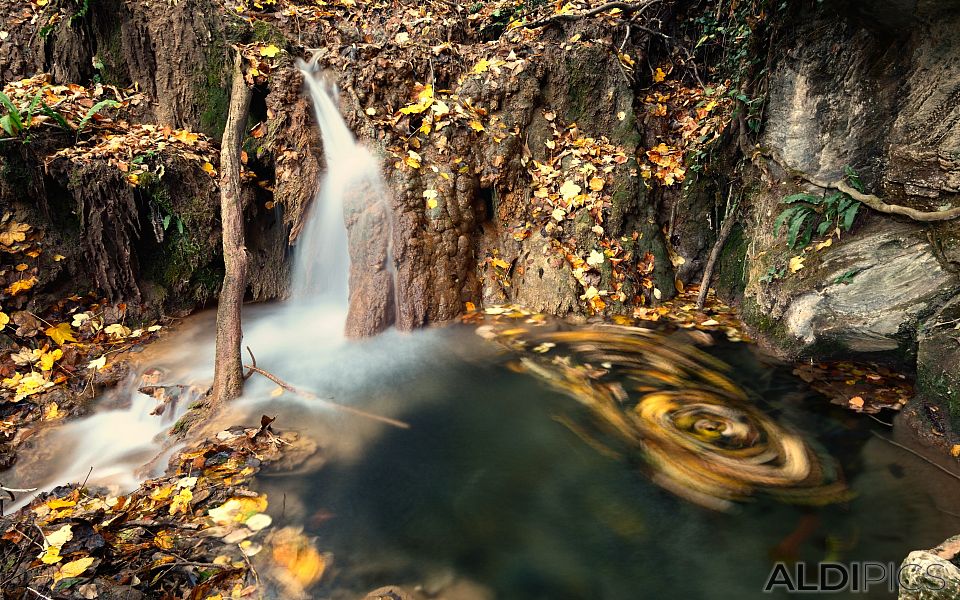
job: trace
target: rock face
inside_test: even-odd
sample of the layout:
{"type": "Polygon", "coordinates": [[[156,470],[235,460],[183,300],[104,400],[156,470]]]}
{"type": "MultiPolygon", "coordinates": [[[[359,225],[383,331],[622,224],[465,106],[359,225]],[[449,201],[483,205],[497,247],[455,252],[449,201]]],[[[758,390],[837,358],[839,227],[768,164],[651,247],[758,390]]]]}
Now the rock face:
{"type": "Polygon", "coordinates": [[[848,165],[859,173],[868,191],[889,202],[928,211],[960,204],[960,103],[960,16],[952,3],[925,2],[907,7],[905,3],[874,1],[852,7],[830,3],[804,17],[771,71],[766,122],[760,145],[770,160],[753,195],[753,209],[744,232],[749,243],[735,249],[745,261],[744,309],[749,320],[787,353],[820,357],[840,354],[868,359],[891,359],[910,365],[917,356],[918,335],[926,349],[920,361],[921,391],[952,387],[942,363],[931,365],[931,349],[941,349],[934,315],[959,292],[960,226],[956,223],[927,224],[873,212],[862,206],[853,230],[825,248],[792,251],[785,246],[784,235],[773,237],[774,221],[786,206],[780,200],[795,192],[825,193],[809,180],[832,182],[842,178],[848,165]],[[804,259],[796,273],[786,268],[794,255],[804,259]]]}

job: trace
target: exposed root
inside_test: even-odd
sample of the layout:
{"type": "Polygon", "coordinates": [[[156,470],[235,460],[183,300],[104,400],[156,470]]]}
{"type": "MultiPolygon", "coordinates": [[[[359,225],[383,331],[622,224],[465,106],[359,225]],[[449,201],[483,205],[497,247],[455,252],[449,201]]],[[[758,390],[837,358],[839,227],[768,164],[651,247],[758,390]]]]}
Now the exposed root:
{"type": "Polygon", "coordinates": [[[960,217],[960,207],[933,211],[924,211],[905,206],[888,203],[878,196],[861,192],[853,188],[843,179],[831,182],[815,178],[792,168],[781,158],[772,152],[766,152],[762,154],[773,160],[790,175],[803,180],[812,185],[824,189],[835,189],[846,194],[871,209],[881,213],[903,216],[919,222],[936,222],[952,220],[960,217]]]}

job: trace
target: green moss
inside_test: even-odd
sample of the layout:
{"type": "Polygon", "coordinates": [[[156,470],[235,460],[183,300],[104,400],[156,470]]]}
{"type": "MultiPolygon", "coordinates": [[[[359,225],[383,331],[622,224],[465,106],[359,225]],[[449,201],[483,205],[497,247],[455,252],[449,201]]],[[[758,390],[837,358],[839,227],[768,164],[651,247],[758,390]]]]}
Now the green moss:
{"type": "Polygon", "coordinates": [[[255,19],[252,23],[252,38],[254,42],[258,42],[272,44],[282,48],[286,45],[287,40],[283,33],[278,29],[265,21],[255,19]]]}
{"type": "Polygon", "coordinates": [[[227,70],[227,61],[226,48],[222,42],[211,44],[205,60],[197,75],[198,81],[197,103],[201,110],[200,119],[200,127],[202,132],[218,140],[222,138],[225,127],[229,105],[230,94],[226,76],[227,70]]]}
{"type": "Polygon", "coordinates": [[[742,295],[746,282],[746,255],[749,242],[745,235],[741,226],[735,225],[719,257],[719,267],[717,275],[717,291],[723,298],[738,298],[742,295]]]}

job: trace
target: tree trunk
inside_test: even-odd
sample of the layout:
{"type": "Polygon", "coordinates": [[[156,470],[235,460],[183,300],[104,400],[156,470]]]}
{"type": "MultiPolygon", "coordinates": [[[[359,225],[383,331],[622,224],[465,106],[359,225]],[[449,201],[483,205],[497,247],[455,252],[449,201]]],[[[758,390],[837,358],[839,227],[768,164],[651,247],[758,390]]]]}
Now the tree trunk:
{"type": "Polygon", "coordinates": [[[235,63],[231,97],[226,126],[221,144],[220,179],[221,212],[225,274],[218,305],[215,369],[212,397],[215,402],[227,401],[239,396],[243,389],[241,312],[246,282],[247,257],[244,243],[240,175],[240,155],[252,93],[244,79],[242,67],[243,58],[238,51],[235,63]]]}

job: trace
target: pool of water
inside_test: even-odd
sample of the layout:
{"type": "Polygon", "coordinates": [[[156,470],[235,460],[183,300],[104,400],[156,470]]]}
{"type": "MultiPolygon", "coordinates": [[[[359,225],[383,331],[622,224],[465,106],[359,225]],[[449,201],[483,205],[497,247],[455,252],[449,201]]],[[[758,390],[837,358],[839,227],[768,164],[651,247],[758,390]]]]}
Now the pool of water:
{"type": "MultiPolygon", "coordinates": [[[[890,435],[890,431],[867,418],[831,408],[784,369],[757,357],[747,345],[716,343],[707,350],[732,365],[728,375],[771,418],[797,432],[827,463],[841,466],[835,476],[849,488],[848,498],[825,506],[799,506],[770,497],[761,490],[723,512],[701,506],[652,483],[653,471],[602,431],[587,434],[591,411],[571,394],[516,366],[516,355],[476,336],[472,327],[461,326],[410,334],[391,332],[373,340],[343,343],[338,351],[302,361],[311,368],[277,365],[292,382],[342,402],[409,422],[407,430],[369,423],[287,395],[269,400],[266,388],[251,391],[233,409],[251,421],[263,413],[278,416],[277,426],[302,430],[322,444],[321,458],[289,472],[266,472],[257,483],[269,496],[276,523],[302,526],[334,555],[333,566],[313,597],[352,598],[384,584],[403,584],[452,598],[561,599],[710,598],[787,597],[760,593],[775,561],[867,561],[897,564],[913,549],[933,546],[960,529],[960,519],[948,513],[960,495],[960,482],[871,434],[890,435]]],[[[838,593],[831,597],[890,598],[896,595],[880,585],[868,594],[838,593]]]]}
{"type": "MultiPolygon", "coordinates": [[[[341,336],[343,317],[323,307],[260,306],[245,310],[245,337],[261,367],[323,398],[407,422],[406,430],[333,409],[327,404],[283,392],[262,376],[248,380],[244,395],[219,415],[217,424],[258,423],[262,414],[277,416],[276,429],[298,430],[316,441],[321,451],[300,465],[264,471],[255,485],[268,494],[275,524],[303,527],[334,559],[311,598],[354,598],[388,583],[422,589],[427,597],[456,599],[733,599],[789,596],[761,592],[776,560],[899,563],[911,550],[933,546],[959,530],[960,482],[874,435],[904,437],[866,417],[831,407],[785,369],[757,355],[751,346],[717,341],[687,352],[694,340],[658,332],[644,333],[645,354],[635,356],[613,344],[617,329],[594,332],[576,349],[550,328],[524,348],[501,343],[525,328],[501,327],[493,342],[480,336],[476,325],[459,325],[408,333],[391,331],[372,339],[349,341],[341,336]],[[827,506],[796,505],[761,477],[716,504],[696,479],[723,469],[723,457],[742,449],[717,433],[715,418],[686,419],[700,446],[719,445],[725,451],[680,476],[664,477],[673,462],[651,460],[644,441],[626,440],[594,404],[597,388],[632,399],[659,384],[681,390],[730,385],[724,396],[771,423],[764,435],[747,432],[739,442],[768,445],[791,436],[802,443],[831,493],[810,492],[827,506]],[[587,379],[556,379],[558,373],[590,374],[587,379]],[[625,364],[633,368],[633,379],[616,374],[625,364]],[[685,371],[674,367],[693,356],[685,371]]],[[[43,481],[47,487],[85,478],[125,489],[150,472],[143,466],[162,449],[171,415],[149,416],[150,406],[132,383],[106,395],[92,416],[38,433],[35,450],[58,448],[48,459],[30,461],[29,450],[4,482],[25,486],[43,481]]],[[[160,368],[166,382],[205,385],[213,368],[213,314],[194,316],[144,354],[142,366],[160,368]]],[[[875,585],[871,593],[832,593],[834,598],[892,598],[896,594],[875,585]]],[[[558,330],[578,337],[580,328],[566,325],[558,330]]],[[[734,415],[727,424],[735,429],[744,424],[734,415]]]]}

